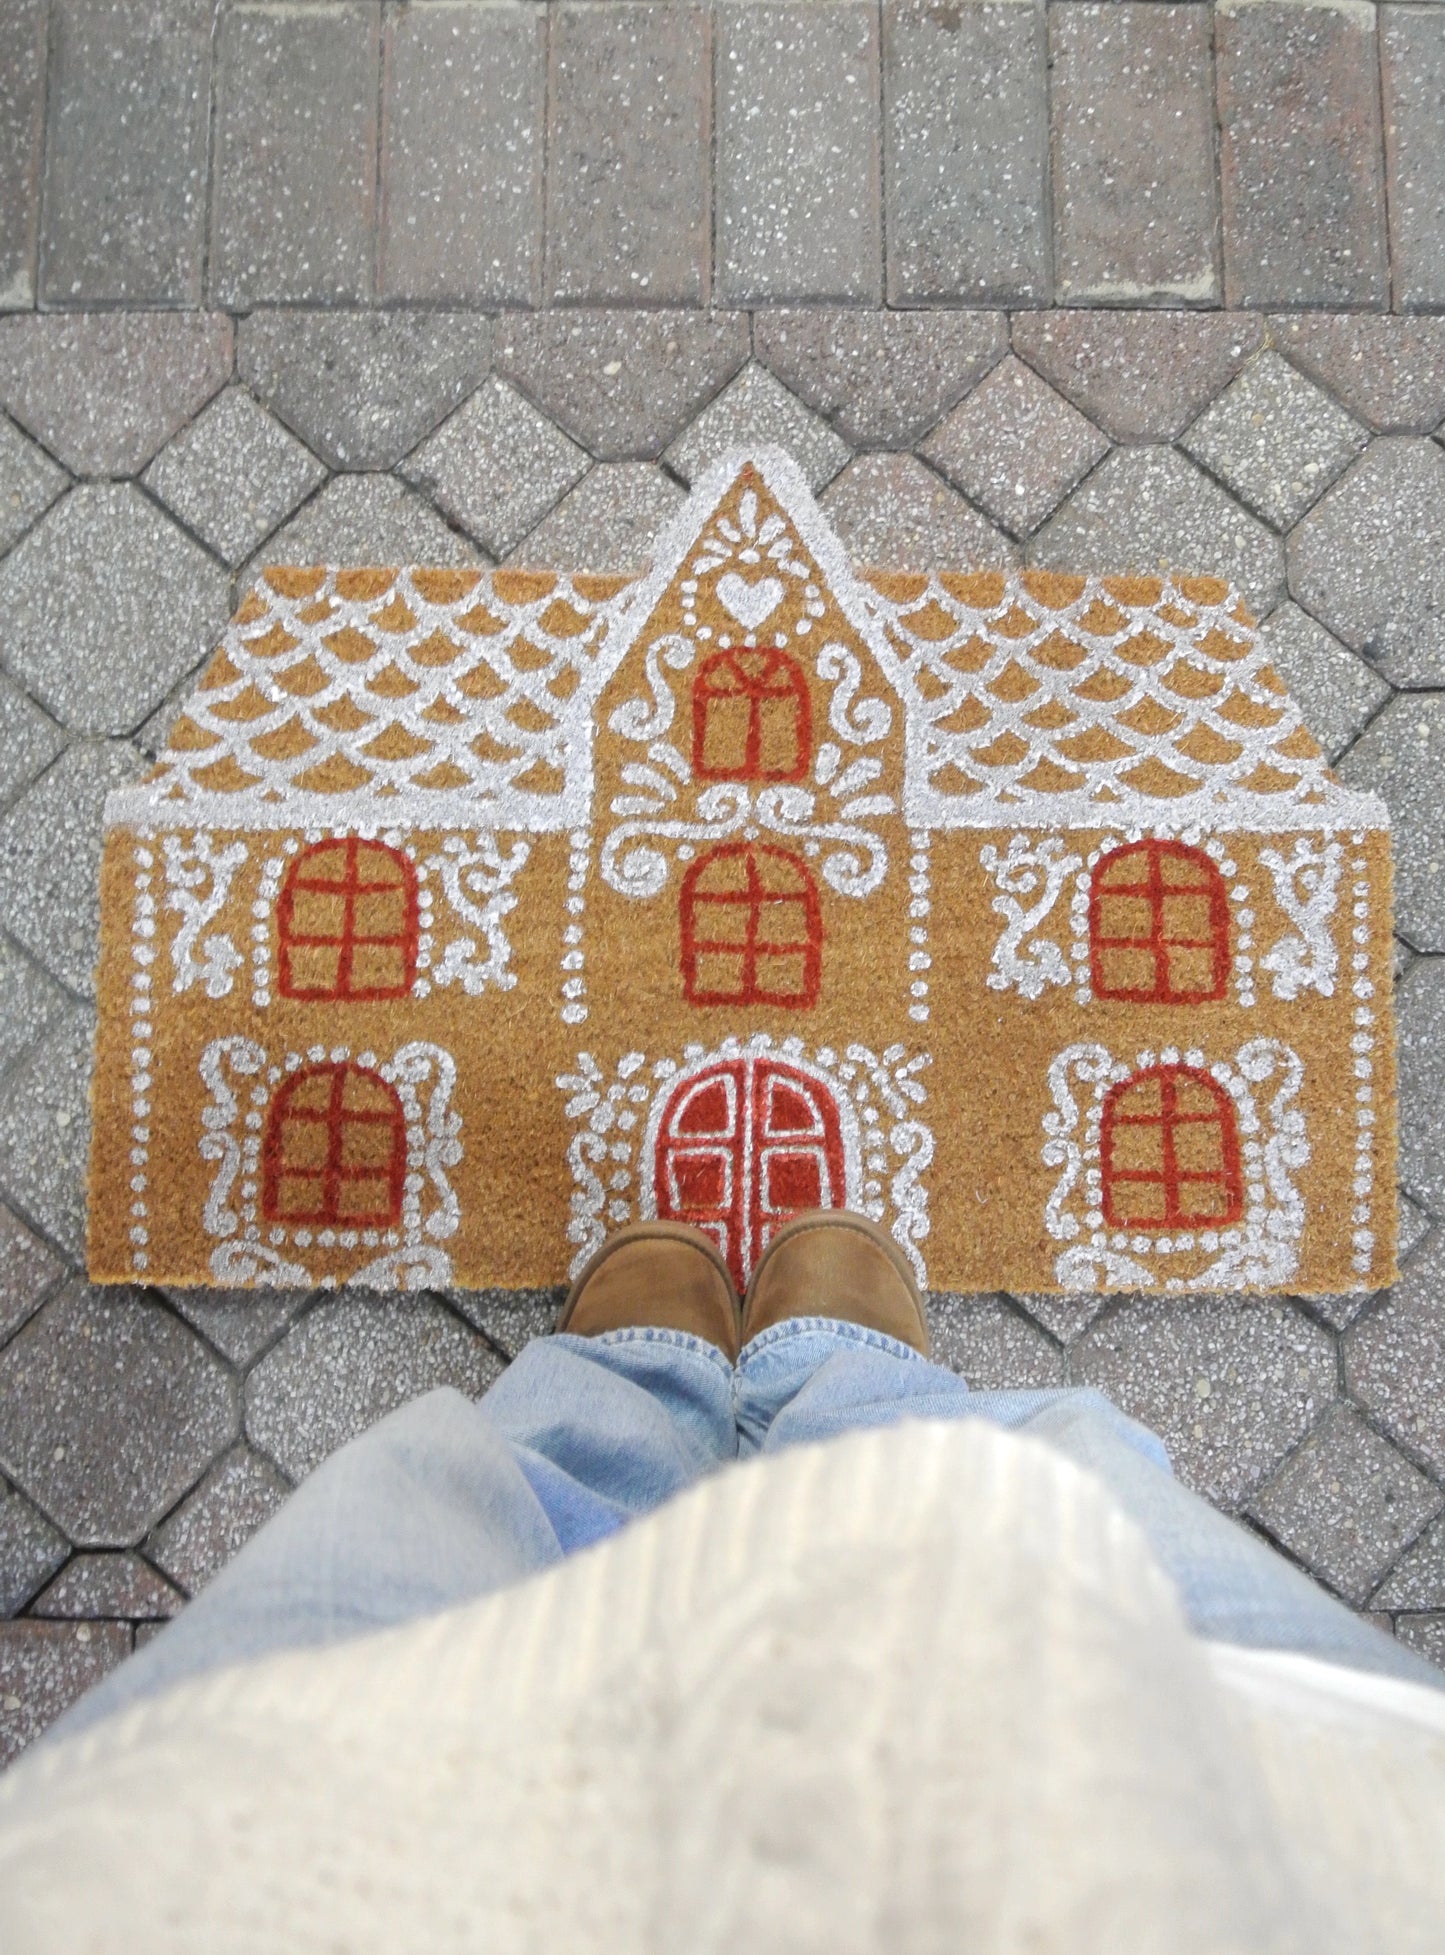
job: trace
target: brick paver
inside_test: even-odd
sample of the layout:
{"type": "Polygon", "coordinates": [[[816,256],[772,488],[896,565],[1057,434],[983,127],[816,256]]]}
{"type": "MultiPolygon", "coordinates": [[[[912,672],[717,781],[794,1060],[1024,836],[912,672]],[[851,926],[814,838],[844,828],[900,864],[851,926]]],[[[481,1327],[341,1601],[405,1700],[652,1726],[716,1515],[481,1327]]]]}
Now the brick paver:
{"type": "Polygon", "coordinates": [[[1073,2],[1049,9],[1056,293],[1059,302],[1217,304],[1220,290],[1210,16],[1207,8],[1192,4],[1157,4],[1155,0],[1109,0],[1100,5],[1073,2]]]}
{"type": "Polygon", "coordinates": [[[752,305],[878,300],[882,286],[881,186],[879,150],[877,8],[868,0],[784,0],[721,0],[718,11],[716,290],[720,304],[752,305]]]}
{"type": "Polygon", "coordinates": [[[40,296],[48,303],[200,304],[203,280],[211,33],[214,11],[211,0],[154,0],[146,6],[117,7],[112,0],[52,0],[48,124],[40,262],[40,296]]]}
{"type": "Polygon", "coordinates": [[[1445,14],[1436,7],[1381,6],[1380,10],[1381,61],[1394,303],[1402,309],[1445,305],[1445,143],[1440,139],[1445,122],[1445,14]]]}
{"type": "MultiPolygon", "coordinates": [[[[144,55],[110,96],[50,40],[55,22],[101,18],[99,0],[11,0],[0,29],[0,312],[0,455],[0,589],[26,584],[32,549],[72,537],[71,604],[42,637],[15,633],[25,607],[0,605],[0,1372],[0,1613],[29,1612],[0,1630],[0,1747],[27,1743],[91,1676],[164,1626],[144,1616],[208,1581],[320,1456],[403,1397],[441,1382],[475,1393],[556,1316],[557,1291],[380,1300],[187,1291],[124,1298],[80,1287],[99,803],[161,740],[187,683],[174,620],[202,587],[225,609],[268,560],[632,557],[699,467],[727,442],[778,438],[798,454],[850,549],[894,562],[1184,563],[1233,573],[1264,617],[1270,651],[1346,776],[1384,791],[1397,823],[1404,1277],[1388,1295],[1287,1299],[936,1298],[938,1351],[978,1384],[1097,1382],[1163,1431],[1186,1479],[1255,1522],[1410,1644],[1445,1660],[1445,1453],[1441,1261],[1445,1144],[1445,747],[1439,566],[1445,319],[1384,306],[1418,307],[1439,267],[1437,157],[1426,151],[1438,7],[1381,10],[1386,130],[1368,107],[1374,24],[1358,6],[1239,6],[884,0],[880,73],[836,63],[868,9],[637,4],[237,4],[218,18],[210,159],[193,208],[178,202],[191,106],[178,87],[169,127],[144,55]],[[799,304],[717,309],[710,244],[728,194],[767,191],[788,154],[808,235],[761,202],[750,277],[808,272],[799,304]],[[124,619],[95,625],[97,568],[118,557],[115,511],[130,511],[190,569],[158,582],[168,626],[153,643],[124,619]],[[62,262],[131,278],[173,218],[175,292],[194,276],[193,223],[209,253],[204,298],[71,300],[47,281],[62,262]],[[45,199],[46,307],[34,311],[44,69],[52,78],[51,181],[62,182],[61,93],[96,103],[75,191],[45,199]],[[1219,45],[1225,201],[1198,149],[1199,46],[1219,45]],[[104,231],[105,196],[86,188],[102,155],[135,191],[136,229],[104,231]],[[1236,310],[1165,289],[1222,253],[1236,310]],[[795,33],[791,74],[757,56],[764,14],[795,33]],[[886,223],[852,196],[885,151],[886,223]],[[710,180],[714,117],[730,117],[729,182],[710,180]],[[753,51],[752,96],[721,58],[729,33],[753,51]],[[1077,414],[1091,434],[1079,482],[1060,463],[1077,414]],[[950,481],[929,458],[950,427],[981,435],[955,449],[950,481]],[[545,46],[552,91],[545,155],[537,76],[545,46]],[[816,299],[846,265],[862,274],[832,305],[816,299]],[[72,478],[134,481],[98,497],[72,478]]],[[[115,45],[146,47],[151,19],[186,23],[186,0],[117,17],[115,45]]]]}

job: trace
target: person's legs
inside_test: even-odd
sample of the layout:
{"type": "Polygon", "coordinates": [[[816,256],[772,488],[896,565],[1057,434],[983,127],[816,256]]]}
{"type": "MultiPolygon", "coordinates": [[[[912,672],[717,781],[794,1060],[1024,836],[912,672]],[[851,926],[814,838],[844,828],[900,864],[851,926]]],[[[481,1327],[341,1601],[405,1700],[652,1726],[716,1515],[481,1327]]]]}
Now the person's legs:
{"type": "Polygon", "coordinates": [[[650,1328],[596,1336],[556,1335],[532,1342],[478,1403],[449,1388],[434,1391],[400,1408],[328,1459],[167,1629],[76,1704],[48,1735],[65,1736],[188,1677],[285,1648],[323,1645],[467,1601],[534,1573],[641,1515],[736,1453],[729,1361],[718,1348],[677,1330],[650,1328]]]}

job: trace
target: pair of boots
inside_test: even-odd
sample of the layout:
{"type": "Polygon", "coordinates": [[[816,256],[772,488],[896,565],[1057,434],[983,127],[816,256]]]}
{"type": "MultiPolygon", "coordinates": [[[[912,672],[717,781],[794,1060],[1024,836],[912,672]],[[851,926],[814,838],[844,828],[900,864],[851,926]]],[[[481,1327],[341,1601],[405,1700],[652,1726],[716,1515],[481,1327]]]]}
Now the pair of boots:
{"type": "Polygon", "coordinates": [[[690,1333],[718,1347],[733,1362],[751,1338],[791,1316],[820,1316],[844,1320],[882,1332],[929,1356],[930,1340],[923,1303],[906,1257],[885,1230],[860,1215],[831,1209],[799,1215],[773,1235],[741,1298],[715,1242],[700,1230],[665,1220],[628,1224],[603,1244],[576,1279],[555,1328],[585,1337],[623,1328],[664,1327],[690,1333]]]}

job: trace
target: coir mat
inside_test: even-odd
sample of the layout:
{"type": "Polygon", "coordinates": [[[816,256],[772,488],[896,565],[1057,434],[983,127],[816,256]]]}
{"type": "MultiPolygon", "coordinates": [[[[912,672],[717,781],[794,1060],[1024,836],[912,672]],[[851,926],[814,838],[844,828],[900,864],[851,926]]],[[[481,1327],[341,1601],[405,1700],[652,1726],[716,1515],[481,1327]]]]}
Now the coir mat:
{"type": "Polygon", "coordinates": [[[308,568],[270,570],[235,617],[151,778],[108,802],[88,1261],[98,1281],[393,1287],[555,1284],[627,1219],[668,1215],[711,1231],[741,1282],[780,1219],[807,1207],[845,1205],[884,1221],[934,1289],[1352,1291],[1394,1276],[1394,1057],[1390,999],[1390,850],[1384,808],[1336,779],[1272,669],[1238,594],[1216,578],[854,570],[786,455],[732,453],[702,479],[640,578],[499,570],[308,568]]]}

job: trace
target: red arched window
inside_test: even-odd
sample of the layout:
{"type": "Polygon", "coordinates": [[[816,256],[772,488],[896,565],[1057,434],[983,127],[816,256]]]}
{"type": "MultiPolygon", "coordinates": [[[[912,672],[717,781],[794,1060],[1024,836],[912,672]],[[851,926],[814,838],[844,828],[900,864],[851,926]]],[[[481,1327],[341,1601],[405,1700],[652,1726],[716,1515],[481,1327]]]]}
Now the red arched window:
{"type": "Polygon", "coordinates": [[[1097,863],[1090,888],[1090,943],[1092,987],[1096,996],[1139,1002],[1199,1003],[1224,997],[1229,968],[1229,916],[1226,889],[1216,865],[1203,852],[1175,841],[1150,839],[1111,851],[1097,863]]]}
{"type": "Polygon", "coordinates": [[[314,1000],[379,1000],[407,995],[415,975],[418,935],[416,876],[410,859],[401,851],[353,836],[324,841],[305,850],[291,865],[281,891],[278,908],[279,988],[283,997],[314,1000]]]}
{"type": "Polygon", "coordinates": [[[268,1220],[284,1223],[387,1228],[400,1218],[407,1159],[405,1117],[397,1092],[376,1073],[353,1063],[318,1064],[294,1073],[281,1087],[270,1106],[263,1146],[263,1213],[268,1220]]]}
{"type": "Polygon", "coordinates": [[[811,702],[805,674],[797,662],[781,650],[736,648],[715,652],[701,665],[693,685],[693,772],[698,779],[797,781],[806,775],[811,755],[811,702]]]}
{"type": "Polygon", "coordinates": [[[716,1241],[741,1289],[775,1229],[799,1211],[848,1205],[840,1114],[832,1090],[811,1075],[780,1060],[748,1057],[720,1061],[678,1082],[668,1097],[658,1126],[653,1173],[657,1215],[686,1222],[708,1233],[716,1241]]]}
{"type": "Polygon", "coordinates": [[[1183,1065],[1163,1065],[1147,1069],[1111,1087],[1104,1101],[1100,1139],[1105,1220],[1110,1226],[1129,1229],[1218,1228],[1237,1222],[1243,1213],[1243,1188],[1235,1108],[1227,1092],[1206,1073],[1183,1065]]]}
{"type": "Polygon", "coordinates": [[[694,863],[684,876],[681,893],[681,955],[685,998],[695,1004],[760,1004],[804,1008],[816,1003],[820,987],[822,940],[821,910],[816,886],[806,864],[789,852],[769,845],[729,844],[718,847],[694,863]]]}

